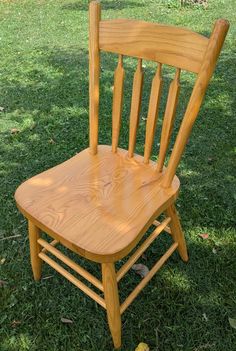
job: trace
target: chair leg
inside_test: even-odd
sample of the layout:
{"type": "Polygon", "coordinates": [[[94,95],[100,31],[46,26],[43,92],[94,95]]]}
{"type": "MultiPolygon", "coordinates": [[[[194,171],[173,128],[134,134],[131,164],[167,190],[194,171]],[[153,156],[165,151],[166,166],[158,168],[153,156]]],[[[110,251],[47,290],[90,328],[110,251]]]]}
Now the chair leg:
{"type": "Polygon", "coordinates": [[[39,257],[38,255],[40,251],[40,246],[37,241],[39,239],[40,235],[40,231],[38,227],[36,227],[29,219],[28,224],[29,237],[30,249],[30,253],[31,263],[34,279],[36,281],[40,280],[41,276],[42,265],[42,261],[39,257]]]}
{"type": "Polygon", "coordinates": [[[116,273],[115,270],[114,263],[102,263],[102,276],[104,291],[104,295],[106,306],[108,322],[112,336],[115,349],[121,347],[121,318],[119,298],[116,273]]]}
{"type": "Polygon", "coordinates": [[[170,225],[171,231],[174,241],[178,243],[178,250],[181,257],[183,261],[187,262],[188,260],[188,255],[186,243],[183,231],[182,230],[178,214],[174,205],[174,204],[169,207],[166,209],[167,214],[171,219],[170,225]]]}

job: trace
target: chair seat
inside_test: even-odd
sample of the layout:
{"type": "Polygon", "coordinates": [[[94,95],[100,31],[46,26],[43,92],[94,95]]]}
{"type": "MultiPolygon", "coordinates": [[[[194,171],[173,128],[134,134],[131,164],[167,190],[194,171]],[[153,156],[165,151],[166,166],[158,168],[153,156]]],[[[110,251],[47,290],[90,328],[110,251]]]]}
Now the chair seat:
{"type": "Polygon", "coordinates": [[[99,145],[97,155],[92,155],[88,148],[65,162],[40,174],[33,177],[22,184],[17,190],[15,196],[18,207],[25,216],[36,223],[38,227],[49,234],[67,247],[87,258],[100,262],[114,261],[123,257],[133,248],[157,216],[175,200],[178,192],[179,180],[175,176],[170,189],[164,189],[161,185],[162,174],[156,172],[156,164],[151,161],[147,164],[143,164],[143,157],[138,155],[129,158],[126,150],[118,149],[117,153],[111,153],[111,146],[99,145]]]}

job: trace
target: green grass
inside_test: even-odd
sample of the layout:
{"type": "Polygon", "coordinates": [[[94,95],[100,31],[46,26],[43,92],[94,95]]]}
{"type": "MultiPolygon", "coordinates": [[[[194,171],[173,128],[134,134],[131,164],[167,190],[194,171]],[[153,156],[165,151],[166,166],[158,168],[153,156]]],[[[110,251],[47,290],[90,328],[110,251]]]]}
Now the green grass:
{"type": "MultiPolygon", "coordinates": [[[[54,276],[37,284],[33,281],[29,261],[29,253],[26,222],[17,210],[13,198],[15,189],[25,179],[67,159],[88,146],[88,20],[87,1],[57,0],[53,1],[37,0],[1,1],[0,6],[1,31],[0,36],[0,105],[5,109],[0,114],[0,208],[1,279],[6,283],[1,287],[0,340],[0,351],[46,350],[88,351],[113,350],[104,311],[77,289],[45,265],[43,276],[54,276]],[[72,319],[74,324],[66,325],[61,323],[61,317],[72,319]],[[17,234],[22,235],[11,239],[1,240],[17,234]],[[10,133],[15,128],[20,132],[10,133]],[[14,320],[21,323],[14,325],[14,320]]],[[[234,100],[235,76],[235,0],[210,0],[207,10],[197,5],[180,8],[178,0],[139,0],[102,1],[104,18],[126,17],[186,26],[206,35],[210,33],[214,19],[221,17],[229,19],[231,27],[213,79],[178,172],[183,185],[177,205],[181,215],[189,249],[190,261],[185,265],[176,253],[153,279],[123,316],[123,351],[133,351],[139,342],[143,341],[149,344],[151,351],[213,351],[236,351],[236,331],[228,324],[228,317],[236,317],[236,273],[235,206],[236,198],[235,165],[235,123],[236,105],[234,100]],[[198,236],[202,233],[209,233],[209,240],[203,240],[198,236]]],[[[112,83],[116,58],[109,55],[102,55],[102,82],[100,143],[110,143],[112,83]]],[[[130,58],[125,63],[127,75],[121,146],[127,146],[127,132],[133,62],[130,58]]],[[[147,261],[142,261],[150,267],[166,246],[168,240],[164,235],[147,253],[147,261]]],[[[145,89],[141,116],[146,117],[148,97],[154,65],[146,62],[145,89]]],[[[178,123],[193,82],[192,75],[184,74],[182,80],[183,91],[181,97],[184,104],[179,107],[178,123]]],[[[122,292],[127,293],[140,279],[132,271],[122,284],[122,292]]],[[[137,141],[137,151],[142,153],[145,123],[142,118],[137,141]]],[[[165,96],[173,70],[166,70],[165,96]]],[[[86,267],[99,271],[97,266],[83,261],[86,267]]],[[[153,160],[157,154],[157,146],[153,151],[153,160]]],[[[162,99],[161,116],[165,107],[162,99]]],[[[157,132],[156,146],[160,140],[157,132]]]]}

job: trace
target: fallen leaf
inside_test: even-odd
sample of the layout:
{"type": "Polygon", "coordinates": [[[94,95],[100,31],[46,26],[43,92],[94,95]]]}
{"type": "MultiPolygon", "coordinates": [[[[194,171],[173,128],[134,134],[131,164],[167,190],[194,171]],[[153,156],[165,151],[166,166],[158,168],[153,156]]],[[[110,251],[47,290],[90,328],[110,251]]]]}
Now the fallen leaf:
{"type": "Polygon", "coordinates": [[[150,350],[148,345],[145,343],[141,342],[137,347],[135,350],[136,351],[149,351],[150,350]]]}
{"type": "Polygon", "coordinates": [[[13,320],[11,324],[11,327],[15,328],[22,323],[20,322],[22,321],[17,320],[13,320]]]}
{"type": "Polygon", "coordinates": [[[204,240],[208,239],[209,238],[209,234],[207,233],[202,233],[197,235],[202,238],[204,240]]]}
{"type": "Polygon", "coordinates": [[[6,259],[7,258],[2,258],[0,261],[1,265],[3,265],[5,263],[6,259]]]}
{"type": "Polygon", "coordinates": [[[132,267],[132,268],[135,272],[136,273],[142,277],[143,279],[149,272],[149,271],[148,267],[143,264],[134,264],[132,267]]]}
{"type": "Polygon", "coordinates": [[[61,320],[62,323],[67,324],[71,324],[74,322],[72,320],[65,318],[62,317],[61,320]]]}
{"type": "Polygon", "coordinates": [[[16,134],[20,132],[21,131],[17,128],[12,128],[11,130],[11,134],[16,134]]]}
{"type": "Polygon", "coordinates": [[[236,329],[236,318],[229,318],[231,317],[228,318],[230,326],[235,329],[236,329]]]}

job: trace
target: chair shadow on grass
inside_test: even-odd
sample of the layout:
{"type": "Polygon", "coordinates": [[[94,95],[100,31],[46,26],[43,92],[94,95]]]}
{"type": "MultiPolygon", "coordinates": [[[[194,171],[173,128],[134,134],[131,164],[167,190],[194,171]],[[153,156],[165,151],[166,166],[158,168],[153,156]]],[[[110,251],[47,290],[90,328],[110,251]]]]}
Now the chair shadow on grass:
{"type": "MultiPolygon", "coordinates": [[[[214,246],[212,241],[204,242],[190,232],[196,228],[206,228],[220,234],[225,232],[234,224],[234,209],[232,205],[233,167],[233,146],[229,134],[233,133],[231,126],[233,96],[230,78],[231,58],[226,56],[221,61],[208,91],[207,96],[180,167],[179,173],[183,186],[178,203],[183,225],[186,231],[191,261],[187,264],[182,263],[176,253],[170,260],[165,269],[161,270],[145,289],[137,301],[124,315],[124,343],[128,350],[141,340],[150,340],[150,346],[154,349],[157,345],[156,337],[161,350],[173,350],[174,345],[181,344],[188,350],[195,350],[197,340],[199,344],[214,343],[214,336],[222,332],[222,345],[213,345],[217,351],[225,344],[226,349],[233,340],[233,332],[227,324],[227,316],[233,309],[233,264],[236,250],[230,241],[217,247],[217,254],[211,253],[214,246]],[[190,323],[195,324],[190,338],[188,327],[190,323]],[[199,330],[202,330],[202,339],[199,341],[199,330]],[[148,329],[145,323],[151,323],[148,329]],[[228,67],[227,73],[224,67],[228,67]]],[[[2,103],[6,108],[5,118],[19,125],[19,133],[11,134],[9,130],[2,132],[1,153],[2,215],[0,221],[0,227],[11,231],[13,226],[18,227],[22,218],[16,209],[13,198],[14,190],[24,180],[67,159],[88,146],[88,53],[83,50],[72,49],[68,51],[56,49],[41,48],[44,54],[35,61],[36,68],[26,73],[26,84],[19,81],[11,83],[3,79],[3,90],[2,103]],[[29,118],[29,124],[23,122],[29,118]]],[[[25,244],[26,228],[25,222],[21,230],[25,233],[20,240],[22,245],[3,243],[3,248],[17,259],[11,263],[14,273],[11,282],[21,281],[26,290],[18,288],[15,293],[17,299],[28,308],[34,322],[34,329],[28,326],[27,322],[18,328],[15,334],[27,334],[39,347],[44,341],[50,328],[55,325],[62,330],[61,340],[54,340],[53,332],[48,338],[52,344],[67,345],[67,349],[73,350],[72,335],[80,346],[84,343],[93,351],[110,349],[111,343],[103,311],[95,307],[94,303],[56,274],[52,280],[42,281],[39,285],[31,281],[28,246],[25,244]],[[60,318],[65,312],[72,316],[75,322],[71,327],[66,329],[60,323],[60,318]],[[76,334],[80,328],[88,338],[82,342],[76,334]],[[99,330],[94,335],[93,326],[95,312],[99,330]],[[50,290],[53,298],[44,299],[50,290]],[[81,318],[85,314],[88,318],[81,318]],[[46,321],[42,326],[42,320],[46,321]]],[[[103,55],[101,78],[100,143],[109,144],[111,139],[111,111],[113,76],[116,60],[109,55],[103,55]]],[[[131,97],[133,68],[131,60],[126,62],[126,83],[120,146],[127,147],[129,110],[131,97]]],[[[144,101],[146,105],[142,107],[136,150],[141,153],[143,149],[147,108],[151,80],[156,65],[145,67],[144,101]]],[[[191,78],[186,74],[182,85],[188,94],[180,93],[183,100],[176,122],[180,120],[191,87],[191,78]]],[[[146,264],[150,267],[159,254],[158,247],[165,248],[166,242],[163,236],[147,256],[146,264]]],[[[123,283],[121,291],[128,292],[130,285],[137,283],[137,278],[132,271],[123,283]]],[[[156,158],[161,123],[161,117],[157,126],[157,135],[152,159],[156,158]]],[[[14,319],[20,309],[17,303],[13,311],[9,311],[9,322],[14,319]]],[[[173,75],[173,71],[166,71],[167,83],[173,75]]],[[[167,95],[169,85],[165,83],[163,95],[167,95]]],[[[162,99],[160,117],[164,111],[164,99],[162,99]]],[[[45,272],[51,272],[50,267],[45,267],[45,272]]],[[[86,267],[90,267],[90,263],[83,261],[86,267]]]]}

